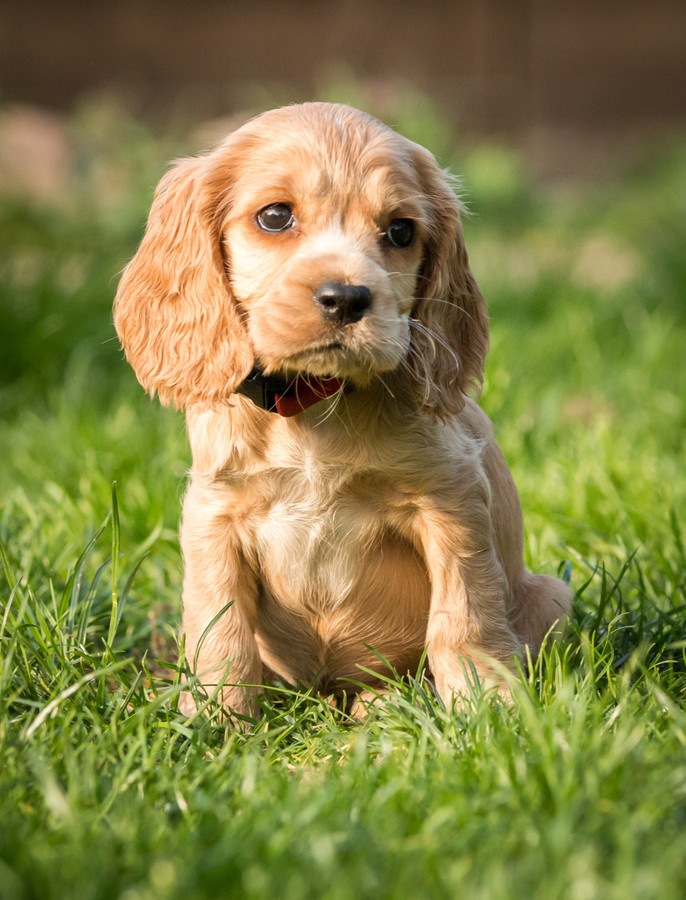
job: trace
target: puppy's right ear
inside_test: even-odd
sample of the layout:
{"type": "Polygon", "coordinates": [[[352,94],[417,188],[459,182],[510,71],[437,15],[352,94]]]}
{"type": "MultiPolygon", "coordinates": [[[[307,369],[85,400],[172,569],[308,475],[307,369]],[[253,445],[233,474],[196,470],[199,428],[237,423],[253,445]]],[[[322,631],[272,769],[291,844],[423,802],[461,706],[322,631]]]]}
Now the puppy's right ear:
{"type": "Polygon", "coordinates": [[[114,323],[127,357],[143,387],[153,396],[156,392],[164,405],[172,403],[178,408],[197,403],[208,404],[226,399],[254,366],[251,347],[231,290],[221,250],[221,238],[217,212],[217,197],[212,195],[210,173],[211,157],[199,157],[180,161],[164,177],[156,190],[145,234],[136,254],[123,273],[114,304],[114,323]]]}

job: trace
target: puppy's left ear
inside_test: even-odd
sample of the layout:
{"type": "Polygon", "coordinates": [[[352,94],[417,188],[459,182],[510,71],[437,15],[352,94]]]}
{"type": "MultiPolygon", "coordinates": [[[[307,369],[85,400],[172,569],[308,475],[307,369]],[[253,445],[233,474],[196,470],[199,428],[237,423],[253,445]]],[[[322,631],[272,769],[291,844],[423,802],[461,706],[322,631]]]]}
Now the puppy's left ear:
{"type": "Polygon", "coordinates": [[[417,324],[411,330],[413,351],[410,358],[414,371],[418,397],[423,408],[441,418],[455,414],[463,408],[466,393],[471,388],[480,389],[483,379],[484,362],[488,347],[488,319],[486,305],[470,270],[460,219],[461,205],[447,177],[430,153],[418,145],[412,147],[413,160],[424,194],[429,204],[428,236],[417,286],[417,299],[411,315],[417,324]]]}

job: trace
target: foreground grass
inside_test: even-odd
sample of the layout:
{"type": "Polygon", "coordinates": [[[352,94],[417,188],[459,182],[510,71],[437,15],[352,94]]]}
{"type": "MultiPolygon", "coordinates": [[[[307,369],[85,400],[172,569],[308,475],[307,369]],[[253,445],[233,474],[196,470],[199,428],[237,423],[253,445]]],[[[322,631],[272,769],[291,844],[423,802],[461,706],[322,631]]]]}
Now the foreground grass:
{"type": "Polygon", "coordinates": [[[110,340],[109,307],[115,276],[135,241],[161,148],[130,123],[106,160],[118,172],[136,171],[116,197],[49,211],[16,201],[0,203],[11,252],[2,262],[0,300],[12,339],[3,355],[0,508],[0,897],[293,897],[408,896],[677,898],[686,892],[686,665],[683,516],[686,482],[683,467],[686,273],[682,258],[686,168],[679,152],[666,152],[648,172],[638,167],[621,184],[561,199],[532,190],[508,155],[486,147],[457,161],[473,193],[467,231],[475,271],[492,307],[493,343],[484,398],[519,486],[526,514],[528,562],[550,572],[568,558],[578,599],[567,639],[514,681],[511,707],[476,693],[463,711],[445,710],[422,678],[399,683],[363,724],[352,723],[316,695],[275,686],[265,695],[261,720],[241,732],[227,732],[210,706],[210,716],[188,720],[175,711],[181,668],[175,640],[180,573],[175,531],[187,457],[181,417],[146,401],[110,340]]]}
{"type": "Polygon", "coordinates": [[[97,543],[64,584],[40,600],[24,585],[13,590],[3,625],[3,827],[0,833],[0,880],[6,896],[77,897],[277,896],[452,896],[463,891],[483,897],[536,896],[678,897],[684,885],[684,828],[686,813],[686,714],[683,709],[684,645],[672,641],[680,626],[678,608],[627,602],[628,568],[619,584],[610,577],[600,580],[600,604],[586,609],[586,620],[529,675],[516,680],[511,708],[477,695],[462,712],[445,711],[424,682],[406,682],[361,725],[351,724],[319,697],[275,688],[264,700],[264,716],[251,731],[227,733],[215,717],[189,722],[174,711],[178,673],[170,666],[166,683],[133,653],[138,635],[124,624],[142,616],[131,610],[130,572],[122,572],[113,607],[111,572],[96,568],[97,543]]]}

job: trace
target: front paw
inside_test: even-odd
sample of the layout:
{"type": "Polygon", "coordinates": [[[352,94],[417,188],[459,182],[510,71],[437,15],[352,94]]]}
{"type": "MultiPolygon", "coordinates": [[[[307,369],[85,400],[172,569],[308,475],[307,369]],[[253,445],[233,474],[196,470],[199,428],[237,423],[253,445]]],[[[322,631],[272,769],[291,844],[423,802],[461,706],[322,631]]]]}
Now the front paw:
{"type": "Polygon", "coordinates": [[[357,694],[350,705],[349,714],[356,721],[361,722],[368,716],[374,705],[383,700],[390,692],[382,690],[375,691],[371,690],[363,690],[357,694]]]}
{"type": "Polygon", "coordinates": [[[179,695],[178,706],[178,712],[188,718],[194,716],[200,708],[194,695],[189,691],[184,691],[179,695]]]}
{"type": "Polygon", "coordinates": [[[470,698],[483,693],[495,694],[505,702],[510,704],[512,696],[508,681],[512,673],[511,668],[494,660],[475,662],[474,660],[456,655],[449,665],[435,665],[432,669],[436,690],[447,709],[451,708],[462,709],[467,707],[470,698]]]}
{"type": "Polygon", "coordinates": [[[211,714],[219,707],[221,720],[236,725],[258,718],[259,710],[257,699],[257,688],[239,685],[223,686],[219,692],[215,692],[213,687],[207,686],[194,693],[187,690],[182,692],[179,696],[178,709],[181,714],[189,718],[202,714],[207,716],[211,714]]]}

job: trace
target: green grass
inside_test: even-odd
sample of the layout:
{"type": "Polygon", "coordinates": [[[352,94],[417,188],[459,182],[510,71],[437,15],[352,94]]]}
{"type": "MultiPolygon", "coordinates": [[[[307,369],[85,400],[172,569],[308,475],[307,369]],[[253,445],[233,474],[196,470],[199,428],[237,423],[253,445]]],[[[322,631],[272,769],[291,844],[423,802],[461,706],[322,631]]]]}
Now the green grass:
{"type": "Polygon", "coordinates": [[[108,314],[118,272],[138,239],[151,192],[167,158],[180,150],[178,138],[156,139],[115,108],[90,109],[73,123],[79,161],[72,193],[52,209],[17,198],[0,198],[0,308],[2,312],[0,518],[0,898],[408,897],[681,898],[686,891],[686,698],[684,394],[686,383],[686,157],[684,143],[651,151],[610,182],[563,194],[529,184],[517,158],[494,146],[451,151],[442,122],[414,117],[410,104],[393,115],[403,130],[431,144],[464,175],[473,214],[465,224],[473,266],[491,307],[493,340],[483,399],[519,486],[526,515],[528,563],[550,573],[570,559],[577,600],[568,638],[514,681],[512,707],[476,692],[465,710],[446,712],[422,678],[395,683],[395,691],[361,724],[352,723],[316,695],[275,686],[263,697],[263,715],[252,728],[228,733],[214,714],[188,721],[175,710],[184,657],[177,663],[176,633],[181,575],[176,533],[188,453],[181,416],[148,401],[120,357],[108,314]]]}

